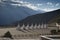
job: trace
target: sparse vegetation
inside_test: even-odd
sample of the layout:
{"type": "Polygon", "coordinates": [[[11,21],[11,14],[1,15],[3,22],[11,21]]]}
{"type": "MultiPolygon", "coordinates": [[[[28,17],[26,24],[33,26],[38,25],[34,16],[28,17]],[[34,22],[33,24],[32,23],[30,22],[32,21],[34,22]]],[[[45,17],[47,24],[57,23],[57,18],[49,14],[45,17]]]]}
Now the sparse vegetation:
{"type": "Polygon", "coordinates": [[[56,30],[51,30],[51,34],[54,35],[58,34],[57,33],[56,30]]]}
{"type": "Polygon", "coordinates": [[[60,32],[60,30],[57,31],[60,32]]]}
{"type": "Polygon", "coordinates": [[[9,38],[13,39],[11,33],[9,31],[5,33],[3,37],[9,38]]]}

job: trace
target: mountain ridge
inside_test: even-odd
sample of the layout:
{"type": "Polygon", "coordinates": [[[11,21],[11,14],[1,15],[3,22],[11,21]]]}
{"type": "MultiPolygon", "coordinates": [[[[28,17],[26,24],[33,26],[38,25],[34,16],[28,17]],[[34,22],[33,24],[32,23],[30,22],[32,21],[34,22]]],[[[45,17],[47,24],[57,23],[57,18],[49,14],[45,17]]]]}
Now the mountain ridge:
{"type": "Polygon", "coordinates": [[[60,9],[50,12],[39,14],[38,14],[31,16],[28,17],[23,20],[22,20],[18,22],[22,25],[23,24],[27,25],[28,24],[32,25],[30,24],[40,24],[44,23],[45,24],[46,23],[47,25],[47,23],[58,15],[60,15],[60,9]]]}

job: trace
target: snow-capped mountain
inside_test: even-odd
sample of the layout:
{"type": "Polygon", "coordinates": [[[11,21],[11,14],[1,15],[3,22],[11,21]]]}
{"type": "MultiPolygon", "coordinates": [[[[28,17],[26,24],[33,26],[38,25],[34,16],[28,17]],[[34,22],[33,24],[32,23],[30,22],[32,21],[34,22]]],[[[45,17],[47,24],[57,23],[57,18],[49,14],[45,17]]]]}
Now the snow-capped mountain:
{"type": "Polygon", "coordinates": [[[18,2],[10,1],[3,1],[1,2],[0,3],[0,25],[8,25],[16,21],[19,21],[27,17],[27,16],[34,15],[38,13],[42,13],[44,11],[36,11],[29,8],[25,6],[17,6],[19,5],[15,6],[16,4],[20,4],[18,2]],[[14,4],[15,4],[15,5],[11,5],[14,4]]]}

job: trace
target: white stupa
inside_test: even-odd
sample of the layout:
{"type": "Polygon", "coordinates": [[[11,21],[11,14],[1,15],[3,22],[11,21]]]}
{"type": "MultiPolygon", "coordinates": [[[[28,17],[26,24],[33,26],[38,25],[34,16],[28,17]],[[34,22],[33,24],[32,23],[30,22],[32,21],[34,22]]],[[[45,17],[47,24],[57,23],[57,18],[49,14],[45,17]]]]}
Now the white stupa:
{"type": "Polygon", "coordinates": [[[40,25],[41,27],[40,23],[37,27],[37,29],[40,29],[40,25]]]}
{"type": "Polygon", "coordinates": [[[34,24],[36,25],[32,28],[37,29],[37,24],[34,24]]]}
{"type": "Polygon", "coordinates": [[[57,22],[56,24],[57,28],[59,26],[57,22]]]}
{"type": "Polygon", "coordinates": [[[44,24],[44,28],[47,28],[47,24],[44,24]]]}
{"type": "Polygon", "coordinates": [[[25,26],[24,24],[23,24],[20,29],[23,30],[24,30],[25,26]]]}
{"type": "Polygon", "coordinates": [[[19,30],[20,29],[20,25],[18,24],[16,29],[19,30]]]}
{"type": "Polygon", "coordinates": [[[29,24],[27,24],[27,26],[25,28],[27,31],[29,27],[29,24]]]}
{"type": "Polygon", "coordinates": [[[29,29],[33,29],[33,23],[29,28],[29,29]]]}
{"type": "Polygon", "coordinates": [[[42,23],[40,27],[43,28],[44,28],[44,24],[42,23]]]}

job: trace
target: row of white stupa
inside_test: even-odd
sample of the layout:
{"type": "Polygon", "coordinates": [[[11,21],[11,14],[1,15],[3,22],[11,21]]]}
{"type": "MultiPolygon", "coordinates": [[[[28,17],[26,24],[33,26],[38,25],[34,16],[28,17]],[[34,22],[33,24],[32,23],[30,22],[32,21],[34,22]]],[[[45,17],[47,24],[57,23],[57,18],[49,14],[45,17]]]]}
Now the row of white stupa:
{"type": "Polygon", "coordinates": [[[18,29],[22,29],[20,30],[27,29],[25,30],[32,29],[38,29],[47,28],[47,24],[39,24],[38,27],[36,23],[33,27],[33,23],[30,27],[29,24],[26,26],[23,24],[21,27],[18,23],[17,28],[18,29]]]}

